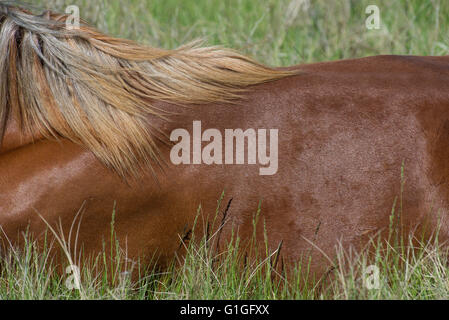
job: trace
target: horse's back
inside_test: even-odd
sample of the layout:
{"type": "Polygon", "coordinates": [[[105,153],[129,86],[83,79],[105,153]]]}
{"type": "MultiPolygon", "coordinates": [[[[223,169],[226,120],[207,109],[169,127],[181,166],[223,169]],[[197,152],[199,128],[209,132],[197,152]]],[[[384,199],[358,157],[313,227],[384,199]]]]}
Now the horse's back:
{"type": "MultiPolygon", "coordinates": [[[[401,216],[404,230],[420,232],[423,225],[437,225],[437,212],[447,213],[449,190],[446,179],[449,175],[449,57],[379,56],[358,59],[298,66],[302,73],[293,77],[262,85],[254,92],[246,105],[252,110],[242,124],[248,127],[259,125],[279,129],[279,168],[274,176],[246,178],[240,172],[238,181],[251,181],[250,187],[241,182],[232,187],[241,200],[263,197],[262,206],[273,247],[282,240],[289,256],[298,258],[313,241],[321,250],[313,249],[315,255],[323,257],[320,250],[331,254],[339,240],[345,247],[362,245],[371,237],[388,230],[392,211],[401,216]]],[[[442,228],[442,237],[446,239],[448,230],[442,228]]],[[[444,225],[448,222],[440,221],[444,225]]]]}
{"type": "MultiPolygon", "coordinates": [[[[448,210],[449,136],[448,58],[380,56],[376,57],[299,66],[299,75],[255,86],[239,104],[214,103],[183,108],[161,103],[156,106],[180,112],[168,122],[160,121],[153,123],[168,137],[174,129],[185,129],[194,140],[193,121],[201,122],[201,132],[211,128],[225,135],[226,129],[264,129],[268,137],[270,130],[277,130],[277,164],[271,175],[260,175],[262,163],[248,163],[247,149],[241,164],[227,164],[224,158],[221,164],[194,163],[175,165],[170,161],[170,147],[160,141],[161,154],[167,163],[165,172],[159,174],[157,183],[148,175],[137,184],[128,184],[120,180],[114,172],[106,170],[90,153],[66,141],[60,145],[55,142],[43,142],[1,155],[0,162],[3,173],[0,182],[6,191],[0,209],[11,214],[2,214],[0,222],[11,239],[31,221],[32,231],[38,234],[46,228],[35,212],[41,213],[52,224],[64,216],[65,230],[69,230],[74,216],[84,202],[84,217],[79,230],[79,241],[83,242],[86,253],[97,251],[110,234],[110,223],[113,209],[116,202],[115,230],[131,258],[144,254],[150,257],[157,251],[166,263],[180,247],[180,238],[193,227],[197,212],[213,218],[221,192],[226,191],[221,210],[229,202],[228,221],[221,236],[223,241],[231,235],[233,227],[243,238],[252,236],[255,216],[260,209],[258,236],[263,243],[266,231],[270,249],[275,250],[282,241],[282,255],[294,262],[310,252],[314,258],[313,271],[322,272],[329,266],[322,252],[331,257],[339,241],[346,248],[350,246],[360,247],[371,237],[389,228],[392,209],[402,215],[402,222],[408,231],[427,222],[436,224],[438,209],[443,219],[448,210]],[[18,205],[24,197],[28,201],[23,205],[18,205]]],[[[441,233],[445,238],[449,231],[443,227],[441,233]]],[[[203,148],[209,143],[202,141],[203,148]]],[[[269,147],[270,136],[265,145],[269,147]]]]}

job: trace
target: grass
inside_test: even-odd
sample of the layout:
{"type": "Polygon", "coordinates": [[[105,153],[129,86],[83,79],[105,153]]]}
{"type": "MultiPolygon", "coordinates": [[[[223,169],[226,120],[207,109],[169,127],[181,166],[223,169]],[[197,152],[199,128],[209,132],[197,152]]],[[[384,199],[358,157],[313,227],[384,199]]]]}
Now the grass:
{"type": "MultiPolygon", "coordinates": [[[[59,248],[67,259],[60,265],[55,263],[49,249],[52,245],[41,247],[24,234],[25,244],[21,250],[13,249],[0,259],[0,299],[123,299],[146,300],[177,299],[213,299],[217,300],[240,299],[257,300],[279,299],[449,299],[449,278],[448,252],[442,248],[436,240],[421,242],[411,238],[400,238],[390,242],[374,237],[370,246],[361,251],[356,252],[337,246],[335,260],[331,261],[333,269],[327,276],[317,279],[308,278],[307,263],[297,264],[287,276],[272,264],[277,251],[256,255],[254,259],[246,259],[239,238],[235,237],[220,254],[214,248],[217,235],[197,234],[194,228],[190,240],[185,244],[186,252],[185,257],[176,259],[172,266],[162,272],[135,264],[129,268],[124,265],[125,257],[123,252],[116,244],[116,239],[111,235],[112,254],[102,253],[85,263],[77,275],[67,267],[75,260],[62,239],[59,248]],[[130,271],[139,276],[132,279],[129,273],[122,270],[130,271]]],[[[390,236],[399,234],[396,229],[390,229],[390,236]]]]}
{"type": "Polygon", "coordinates": [[[449,53],[449,2],[442,0],[385,0],[381,1],[363,0],[217,0],[99,0],[95,1],[83,0],[39,0],[34,2],[44,7],[62,10],[68,5],[77,4],[80,8],[81,17],[95,25],[101,30],[115,36],[133,39],[152,46],[167,48],[173,48],[199,38],[205,39],[209,45],[221,45],[237,49],[267,64],[279,66],[382,54],[443,55],[449,53]],[[365,13],[365,7],[375,3],[380,9],[381,26],[379,30],[366,28],[365,21],[369,15],[365,13]]]}
{"type": "MultiPolygon", "coordinates": [[[[75,4],[80,7],[81,17],[108,34],[131,39],[156,47],[172,48],[201,37],[210,45],[221,45],[234,48],[267,64],[279,66],[382,54],[443,55],[449,52],[449,1],[389,0],[380,1],[364,0],[294,0],[290,1],[274,0],[156,0],[152,1],[132,0],[93,1],[83,0],[39,0],[32,3],[38,6],[63,11],[66,6],[75,4]],[[367,30],[365,8],[375,3],[380,8],[381,26],[379,30],[367,30]]],[[[348,252],[338,247],[334,269],[329,276],[329,281],[317,280],[304,283],[308,263],[298,265],[287,281],[273,269],[272,260],[265,257],[275,253],[268,252],[242,267],[242,257],[239,253],[240,242],[237,237],[219,257],[210,244],[213,240],[208,236],[193,234],[193,240],[186,244],[186,256],[180,266],[172,267],[162,273],[152,270],[140,270],[141,266],[134,266],[141,276],[135,281],[120,271],[124,252],[112,245],[114,252],[111,259],[104,253],[93,259],[90,266],[80,270],[80,289],[69,289],[66,284],[74,272],[61,275],[48,252],[26,237],[23,250],[11,250],[0,260],[0,299],[415,299],[449,299],[447,254],[435,240],[422,243],[407,238],[390,245],[373,238],[372,251],[348,252]],[[366,284],[367,279],[373,280],[377,272],[379,281],[371,281],[378,289],[369,289],[366,284]]],[[[66,246],[64,254],[70,256],[66,246]]]]}

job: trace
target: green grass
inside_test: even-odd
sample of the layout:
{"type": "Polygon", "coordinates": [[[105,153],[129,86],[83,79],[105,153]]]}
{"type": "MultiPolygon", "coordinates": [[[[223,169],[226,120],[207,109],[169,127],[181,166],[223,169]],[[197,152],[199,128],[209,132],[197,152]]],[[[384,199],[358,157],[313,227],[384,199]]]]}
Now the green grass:
{"type": "Polygon", "coordinates": [[[99,0],[95,1],[83,0],[42,0],[34,2],[46,7],[63,11],[66,5],[79,4],[81,17],[95,25],[101,30],[115,36],[133,39],[152,46],[167,48],[175,48],[184,43],[200,38],[205,39],[209,45],[221,45],[237,49],[267,64],[279,66],[383,54],[443,55],[449,53],[449,1],[440,0],[385,0],[381,1],[363,0],[259,0],[126,0],[99,0]],[[368,30],[365,25],[366,18],[365,9],[369,4],[375,4],[380,8],[381,26],[379,30],[368,30]]]}
{"type": "MultiPolygon", "coordinates": [[[[274,265],[277,250],[255,254],[253,260],[241,253],[251,251],[254,246],[243,246],[237,236],[220,252],[215,251],[215,242],[218,232],[210,235],[198,233],[194,229],[190,240],[185,244],[186,254],[174,260],[172,266],[160,272],[137,264],[125,265],[124,252],[118,246],[111,227],[111,255],[104,252],[81,265],[78,288],[68,287],[73,272],[61,273],[75,260],[62,238],[43,247],[29,240],[28,236],[24,234],[25,244],[21,250],[13,249],[0,258],[0,299],[125,299],[148,300],[175,299],[264,299],[449,299],[449,267],[447,263],[447,250],[443,250],[436,240],[422,242],[409,238],[400,238],[387,242],[376,237],[364,250],[356,252],[337,246],[335,260],[329,261],[334,269],[322,278],[314,279],[307,271],[308,263],[297,264],[287,274],[274,265]],[[47,248],[56,246],[68,258],[56,265],[47,248]],[[378,281],[368,281],[373,272],[366,272],[374,266],[378,281]],[[138,277],[130,278],[131,271],[138,277]]],[[[390,237],[398,235],[392,227],[390,237]]]]}
{"type": "MultiPolygon", "coordinates": [[[[32,4],[64,12],[65,6],[75,4],[80,6],[81,17],[111,35],[133,39],[150,46],[172,48],[199,38],[205,39],[207,44],[231,47],[249,55],[266,64],[277,66],[386,54],[445,55],[449,50],[449,1],[389,0],[382,1],[362,0],[318,0],[314,1],[250,0],[158,0],[151,1],[135,0],[68,0],[39,0],[32,4]],[[378,5],[381,16],[381,29],[369,31],[365,26],[365,7],[370,4],[378,5]]],[[[308,263],[299,264],[287,280],[273,270],[269,252],[248,263],[244,263],[238,249],[241,245],[237,237],[219,257],[210,244],[213,238],[193,234],[199,240],[186,243],[186,259],[161,273],[154,270],[144,270],[142,266],[134,266],[134,272],[141,272],[136,282],[121,273],[123,252],[114,246],[113,259],[101,254],[80,272],[81,285],[79,290],[66,288],[67,275],[56,272],[58,268],[47,253],[38,249],[35,243],[28,241],[23,250],[10,250],[0,261],[0,299],[393,299],[449,299],[447,254],[436,241],[411,245],[411,239],[403,239],[392,246],[374,239],[374,254],[365,251],[358,253],[338,250],[337,260],[332,262],[335,268],[326,280],[310,280],[305,284],[308,263]],[[377,266],[379,273],[379,288],[369,290],[364,283],[366,276],[364,272],[370,264],[377,266]]]]}

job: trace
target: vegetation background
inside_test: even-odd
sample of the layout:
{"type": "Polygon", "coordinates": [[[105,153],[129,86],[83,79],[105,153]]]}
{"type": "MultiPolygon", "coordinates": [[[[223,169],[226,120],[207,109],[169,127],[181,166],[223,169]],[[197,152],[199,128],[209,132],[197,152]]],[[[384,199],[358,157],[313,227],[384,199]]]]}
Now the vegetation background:
{"type": "MultiPolygon", "coordinates": [[[[426,55],[446,55],[449,51],[449,1],[440,0],[217,0],[37,0],[31,3],[39,8],[64,12],[68,5],[79,5],[81,18],[89,22],[107,34],[135,40],[146,45],[171,49],[196,39],[204,39],[206,45],[220,45],[236,49],[272,66],[281,66],[383,54],[426,55]],[[365,11],[368,5],[378,5],[381,20],[379,29],[367,29],[365,22],[369,15],[365,11]]],[[[66,286],[68,277],[58,277],[46,254],[36,254],[33,242],[22,252],[13,251],[0,261],[0,299],[7,299],[222,299],[432,299],[449,298],[447,255],[436,242],[422,243],[413,251],[403,245],[410,239],[403,239],[397,246],[378,244],[374,262],[378,281],[367,285],[368,256],[364,253],[356,255],[340,251],[331,280],[314,279],[304,282],[303,276],[283,281],[274,280],[269,260],[264,259],[242,270],[238,266],[237,243],[231,244],[227,253],[218,265],[207,244],[208,238],[189,247],[186,259],[182,266],[160,274],[151,271],[144,272],[137,283],[132,283],[131,279],[119,272],[119,258],[116,264],[98,259],[107,266],[108,275],[98,276],[91,270],[81,270],[80,289],[71,289],[66,286]],[[105,279],[112,275],[116,281],[112,284],[105,279]]],[[[308,267],[306,263],[298,266],[298,270],[308,267]]]]}
{"type": "Polygon", "coordinates": [[[69,5],[79,5],[81,17],[108,34],[136,40],[147,45],[171,49],[198,38],[205,39],[207,44],[231,47],[250,55],[262,62],[277,66],[386,54],[441,55],[447,54],[449,50],[449,2],[442,0],[259,0],[87,0],[37,0],[34,4],[50,9],[62,11],[69,5]],[[381,22],[380,29],[367,30],[365,22],[368,16],[365,11],[369,5],[377,5],[380,11],[381,22]]]}

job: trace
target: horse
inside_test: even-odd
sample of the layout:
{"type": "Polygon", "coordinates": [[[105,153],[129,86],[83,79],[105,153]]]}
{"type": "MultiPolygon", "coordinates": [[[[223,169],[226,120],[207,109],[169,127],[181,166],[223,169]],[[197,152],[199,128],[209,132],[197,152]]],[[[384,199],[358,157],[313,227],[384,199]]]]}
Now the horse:
{"type": "Polygon", "coordinates": [[[82,209],[82,220],[77,227],[77,240],[85,255],[99,253],[111,231],[111,218],[114,212],[114,231],[128,258],[148,261],[157,255],[157,265],[166,267],[177,253],[181,242],[198,220],[204,230],[215,217],[218,199],[227,205],[225,223],[219,226],[221,242],[232,238],[235,231],[242,240],[254,236],[272,252],[277,250],[287,264],[311,256],[310,271],[320,276],[330,268],[338,246],[360,250],[375,236],[386,232],[390,226],[392,213],[400,214],[400,223],[406,234],[437,230],[442,243],[448,238],[449,160],[449,57],[393,56],[389,55],[271,68],[230,49],[189,44],[173,50],[146,47],[129,40],[110,37],[83,23],[76,29],[66,27],[67,15],[49,12],[37,15],[26,9],[0,2],[0,221],[3,243],[19,244],[25,231],[42,240],[48,227],[58,225],[67,237],[82,209]],[[254,232],[255,215],[264,226],[254,232]]]}

